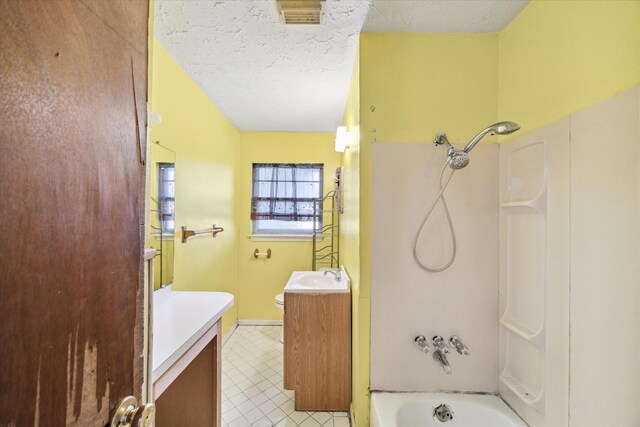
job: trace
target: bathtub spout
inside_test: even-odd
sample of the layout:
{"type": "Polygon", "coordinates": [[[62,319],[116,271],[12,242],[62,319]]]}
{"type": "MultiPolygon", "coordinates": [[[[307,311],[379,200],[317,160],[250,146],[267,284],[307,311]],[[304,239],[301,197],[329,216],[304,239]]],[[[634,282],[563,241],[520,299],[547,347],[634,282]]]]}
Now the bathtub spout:
{"type": "Polygon", "coordinates": [[[434,348],[433,358],[440,363],[446,375],[447,374],[451,374],[452,372],[451,368],[446,355],[448,353],[448,349],[446,347],[444,339],[440,336],[434,336],[432,339],[432,344],[434,348]]]}
{"type": "Polygon", "coordinates": [[[441,350],[437,349],[433,354],[433,358],[440,363],[446,375],[447,374],[451,374],[452,370],[447,358],[446,354],[444,354],[441,350]]]}

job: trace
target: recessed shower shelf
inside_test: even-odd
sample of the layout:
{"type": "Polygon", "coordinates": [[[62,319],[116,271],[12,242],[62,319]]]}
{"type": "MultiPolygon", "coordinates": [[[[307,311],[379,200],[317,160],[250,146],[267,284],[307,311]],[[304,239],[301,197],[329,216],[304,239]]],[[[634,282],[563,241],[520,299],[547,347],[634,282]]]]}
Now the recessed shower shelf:
{"type": "Polygon", "coordinates": [[[526,327],[511,319],[508,319],[503,316],[500,320],[500,324],[508,330],[513,333],[525,340],[532,343],[541,348],[544,344],[545,334],[545,327],[540,328],[537,332],[533,331],[526,327]]]}
{"type": "Polygon", "coordinates": [[[507,372],[503,371],[499,377],[502,384],[506,387],[516,396],[525,403],[535,409],[540,413],[544,413],[544,408],[545,404],[544,393],[540,391],[536,393],[527,388],[517,379],[507,372]]]}
{"type": "Polygon", "coordinates": [[[501,205],[502,208],[531,208],[536,210],[540,212],[544,211],[546,207],[546,194],[542,194],[541,196],[531,200],[519,201],[510,201],[502,202],[501,205]]]}

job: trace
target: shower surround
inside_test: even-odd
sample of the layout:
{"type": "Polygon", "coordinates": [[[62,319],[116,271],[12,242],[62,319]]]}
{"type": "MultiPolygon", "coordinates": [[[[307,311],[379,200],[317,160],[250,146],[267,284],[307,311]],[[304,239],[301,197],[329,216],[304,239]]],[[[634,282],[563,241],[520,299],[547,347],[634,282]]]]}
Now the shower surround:
{"type": "MultiPolygon", "coordinates": [[[[456,173],[445,192],[458,238],[458,256],[451,268],[441,273],[425,273],[417,267],[410,251],[415,231],[438,189],[437,178],[447,154],[428,144],[373,144],[372,331],[371,378],[373,390],[422,391],[496,391],[532,427],[564,427],[635,426],[640,416],[637,397],[640,393],[640,365],[636,364],[640,343],[637,327],[640,323],[640,262],[640,88],[635,88],[534,130],[527,130],[498,146],[482,145],[472,153],[472,165],[456,173]],[[447,376],[429,353],[426,357],[412,342],[416,335],[459,336],[471,349],[471,356],[448,355],[453,373],[447,376]]],[[[447,225],[440,209],[421,237],[420,254],[431,266],[447,262],[451,248],[447,225]]]]}
{"type": "MultiPolygon", "coordinates": [[[[457,237],[457,257],[450,268],[440,273],[429,273],[421,270],[414,260],[412,252],[413,241],[427,210],[439,192],[438,179],[448,151],[432,144],[376,143],[373,147],[372,279],[371,386],[372,390],[422,391],[453,390],[496,392],[498,388],[498,359],[499,206],[498,186],[499,170],[498,145],[481,143],[471,154],[472,164],[454,174],[445,193],[457,237]],[[472,356],[462,356],[453,351],[448,356],[453,372],[448,376],[430,354],[426,355],[415,348],[414,337],[424,335],[430,340],[433,335],[442,335],[447,341],[451,335],[458,335],[470,348],[472,356]]],[[[448,224],[439,203],[429,219],[418,243],[418,254],[427,265],[440,266],[448,261],[452,248],[448,224]]]]}

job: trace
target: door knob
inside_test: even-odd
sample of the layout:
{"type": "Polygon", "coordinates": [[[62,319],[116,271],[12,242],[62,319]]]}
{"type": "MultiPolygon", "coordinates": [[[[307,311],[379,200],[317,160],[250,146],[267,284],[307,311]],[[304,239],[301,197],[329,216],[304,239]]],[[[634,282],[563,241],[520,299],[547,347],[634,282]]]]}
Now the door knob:
{"type": "Polygon", "coordinates": [[[117,407],[110,425],[112,427],[151,427],[155,420],[155,404],[149,403],[139,408],[138,403],[136,398],[132,396],[128,396],[121,401],[117,407]]]}
{"type": "Polygon", "coordinates": [[[156,409],[154,404],[149,403],[139,408],[133,419],[132,426],[135,427],[151,427],[155,420],[155,413],[156,409]]]}

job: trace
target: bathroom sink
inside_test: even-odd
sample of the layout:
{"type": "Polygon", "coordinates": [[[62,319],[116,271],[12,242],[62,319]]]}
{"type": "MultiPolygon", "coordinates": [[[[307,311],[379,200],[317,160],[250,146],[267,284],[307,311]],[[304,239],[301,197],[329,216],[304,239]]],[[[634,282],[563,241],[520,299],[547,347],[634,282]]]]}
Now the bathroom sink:
{"type": "Polygon", "coordinates": [[[325,276],[324,271],[301,271],[293,272],[286,285],[284,291],[287,292],[349,292],[349,280],[344,269],[341,272],[341,279],[339,282],[334,275],[330,273],[325,276]]]}
{"type": "Polygon", "coordinates": [[[318,289],[318,288],[335,287],[340,285],[340,282],[336,281],[333,276],[327,277],[329,276],[314,274],[306,274],[299,277],[296,282],[298,284],[301,286],[313,288],[318,289]]]}

